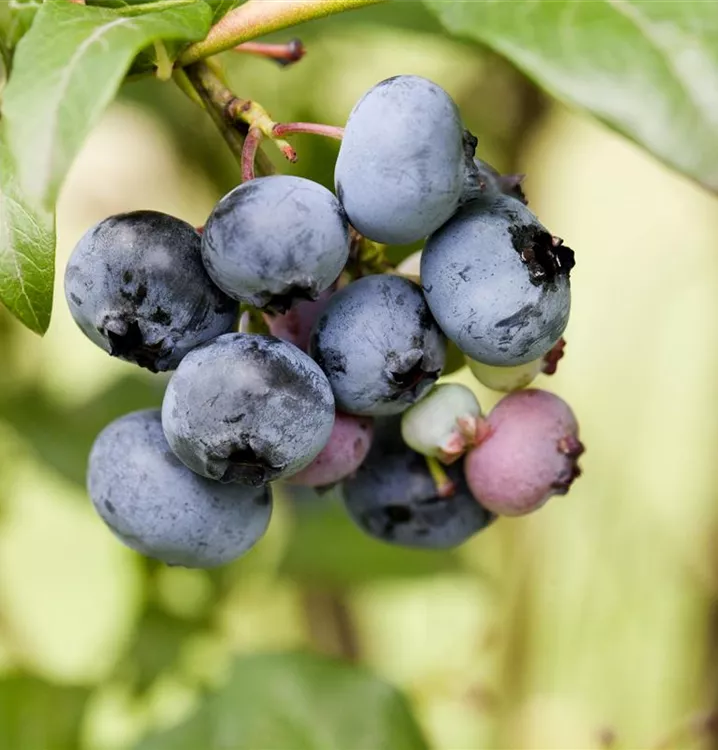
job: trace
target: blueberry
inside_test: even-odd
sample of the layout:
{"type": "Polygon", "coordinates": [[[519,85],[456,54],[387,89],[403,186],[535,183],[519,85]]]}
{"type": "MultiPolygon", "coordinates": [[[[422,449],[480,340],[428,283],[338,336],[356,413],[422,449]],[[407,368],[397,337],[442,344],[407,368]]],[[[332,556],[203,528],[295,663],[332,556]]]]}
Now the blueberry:
{"type": "Polygon", "coordinates": [[[277,337],[295,345],[303,351],[308,351],[310,335],[316,321],[326,307],[335,290],[332,286],[319,295],[317,299],[312,301],[304,300],[297,302],[287,313],[274,315],[265,314],[264,318],[271,334],[277,337]]]}
{"type": "Polygon", "coordinates": [[[467,449],[474,446],[483,436],[483,422],[479,403],[473,392],[465,386],[453,383],[445,383],[436,386],[426,396],[403,413],[401,426],[402,436],[407,445],[423,455],[438,459],[444,463],[452,463],[465,453],[467,449]]]}
{"type": "Polygon", "coordinates": [[[218,286],[235,299],[272,312],[285,312],[298,300],[314,300],[337,279],[347,261],[349,252],[349,231],[346,217],[338,200],[324,187],[307,179],[284,175],[276,175],[252,180],[236,188],[219,201],[205,225],[202,242],[202,255],[207,271],[218,286]]]}
{"type": "Polygon", "coordinates": [[[550,234],[520,201],[501,194],[488,208],[484,203],[474,202],[464,207],[448,222],[429,238],[422,254],[421,276],[424,292],[431,311],[444,332],[469,357],[485,364],[503,366],[521,365],[542,357],[560,338],[568,322],[570,307],[569,271],[574,265],[573,252],[550,234]]]}
{"type": "Polygon", "coordinates": [[[578,425],[571,409],[562,399],[550,393],[535,389],[513,392],[505,397],[494,407],[488,417],[489,435],[465,458],[465,470],[470,489],[485,507],[498,514],[513,516],[523,515],[541,508],[553,495],[565,495],[581,472],[576,461],[585,450],[578,438],[578,425]]]}
{"type": "Polygon", "coordinates": [[[244,554],[265,534],[272,510],[271,490],[267,487],[256,488],[237,485],[224,485],[204,479],[187,469],[171,451],[165,439],[158,409],[131,413],[114,421],[100,433],[91,450],[88,471],[88,490],[95,509],[116,536],[126,545],[136,551],[169,564],[197,568],[208,568],[224,564],[244,554]]]}
{"type": "Polygon", "coordinates": [[[192,470],[211,479],[259,484],[288,476],[301,470],[313,460],[329,440],[334,420],[334,401],[329,383],[315,362],[295,347],[274,337],[255,334],[227,334],[190,353],[170,379],[163,402],[162,421],[168,442],[179,458],[192,470]]]}
{"type": "Polygon", "coordinates": [[[72,253],[65,272],[65,293],[72,316],[87,337],[110,354],[155,372],[174,369],[185,355],[195,347],[232,329],[237,315],[237,305],[211,282],[201,262],[201,237],[188,223],[168,215],[151,211],[139,211],[113,216],[97,224],[84,235],[72,253]]]}
{"type": "Polygon", "coordinates": [[[475,500],[468,490],[461,465],[456,463],[445,470],[456,486],[454,494],[449,497],[439,497],[423,456],[394,441],[384,439],[376,441],[367,458],[354,477],[344,482],[345,505],[353,520],[368,534],[382,541],[410,547],[441,549],[458,546],[491,523],[494,517],[475,500]]]}
{"type": "Polygon", "coordinates": [[[348,415],[337,411],[331,435],[326,445],[315,459],[301,471],[287,479],[290,484],[312,487],[328,487],[353,474],[366,458],[371,445],[373,433],[373,424],[371,418],[348,415]]]}
{"type": "Polygon", "coordinates": [[[397,414],[403,411],[420,398],[438,378],[444,364],[446,341],[431,315],[419,287],[410,280],[395,275],[372,275],[359,279],[335,293],[317,323],[310,339],[310,352],[327,375],[335,396],[338,408],[349,413],[363,415],[397,414]]]}
{"type": "Polygon", "coordinates": [[[456,105],[448,94],[436,84],[418,76],[402,75],[380,82],[363,96],[350,113],[335,168],[336,191],[353,226],[365,236],[377,242],[392,244],[407,244],[425,237],[447,221],[463,201],[481,190],[473,157],[476,140],[465,132],[456,105]]]}
{"type": "Polygon", "coordinates": [[[466,363],[473,376],[486,387],[501,392],[510,392],[524,388],[531,384],[538,375],[542,374],[551,375],[556,372],[559,360],[564,356],[565,341],[562,337],[552,349],[540,358],[525,364],[512,367],[498,367],[481,363],[469,358],[465,358],[466,363]]]}

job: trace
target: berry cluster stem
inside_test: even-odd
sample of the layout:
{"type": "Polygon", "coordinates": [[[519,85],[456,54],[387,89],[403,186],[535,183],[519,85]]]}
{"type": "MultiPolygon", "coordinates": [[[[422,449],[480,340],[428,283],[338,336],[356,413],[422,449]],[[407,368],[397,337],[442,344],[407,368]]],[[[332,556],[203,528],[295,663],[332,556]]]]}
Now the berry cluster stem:
{"type": "MultiPolygon", "coordinates": [[[[235,120],[227,111],[228,104],[236,98],[212,69],[208,63],[203,62],[175,71],[174,77],[179,86],[194,100],[202,104],[215,124],[240,165],[246,137],[250,129],[246,122],[235,120]]],[[[270,160],[258,149],[255,153],[257,166],[256,171],[261,174],[272,174],[274,170],[270,160]]]]}
{"type": "Polygon", "coordinates": [[[230,50],[240,44],[266,34],[293,26],[303,22],[378,3],[384,0],[272,0],[248,0],[243,5],[228,13],[212,28],[205,39],[189,46],[179,58],[179,64],[185,66],[224,51],[230,50]]]}

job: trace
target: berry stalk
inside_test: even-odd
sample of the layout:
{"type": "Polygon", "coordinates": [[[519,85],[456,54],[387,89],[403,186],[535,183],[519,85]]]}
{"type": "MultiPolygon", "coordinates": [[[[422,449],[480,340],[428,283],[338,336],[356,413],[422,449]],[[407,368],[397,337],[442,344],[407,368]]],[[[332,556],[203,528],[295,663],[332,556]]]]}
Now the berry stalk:
{"type": "Polygon", "coordinates": [[[304,57],[306,50],[300,39],[294,38],[287,43],[279,44],[256,42],[247,42],[240,44],[233,48],[233,52],[256,55],[276,62],[283,67],[293,64],[300,61],[304,57]]]}

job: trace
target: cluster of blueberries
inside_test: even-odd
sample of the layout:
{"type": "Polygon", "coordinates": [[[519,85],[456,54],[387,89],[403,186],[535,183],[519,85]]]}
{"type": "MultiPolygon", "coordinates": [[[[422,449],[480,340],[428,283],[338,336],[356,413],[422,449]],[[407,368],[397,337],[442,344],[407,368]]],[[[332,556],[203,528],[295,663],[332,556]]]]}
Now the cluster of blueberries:
{"type": "Polygon", "coordinates": [[[308,179],[289,176],[261,177],[242,184],[220,200],[201,231],[172,216],[146,210],[113,216],[92,227],[76,246],[66,270],[65,291],[72,316],[87,336],[110,354],[154,371],[172,371],[161,410],[136,411],[109,424],[96,439],[89,459],[88,490],[96,510],[118,538],[133,549],[172,565],[209,568],[239,557],[262,537],[270,521],[273,481],[326,489],[341,482],[348,515],[366,532],[382,540],[412,547],[445,548],[460,544],[501,515],[521,515],[540,507],[552,495],[565,493],[579,472],[575,461],[583,450],[572,411],[560,398],[539,389],[521,390],[541,372],[552,372],[561,353],[570,304],[569,274],[574,254],[546,230],[527,207],[517,178],[502,175],[474,156],[476,139],[464,130],[455,102],[438,85],[417,76],[400,76],[378,83],[358,102],[349,117],[336,166],[336,195],[308,179]],[[425,249],[389,273],[347,273],[358,233],[374,243],[403,244],[425,239],[425,249]],[[486,417],[471,389],[452,383],[438,384],[450,340],[465,355],[472,372],[485,385],[508,393],[486,417]]]}

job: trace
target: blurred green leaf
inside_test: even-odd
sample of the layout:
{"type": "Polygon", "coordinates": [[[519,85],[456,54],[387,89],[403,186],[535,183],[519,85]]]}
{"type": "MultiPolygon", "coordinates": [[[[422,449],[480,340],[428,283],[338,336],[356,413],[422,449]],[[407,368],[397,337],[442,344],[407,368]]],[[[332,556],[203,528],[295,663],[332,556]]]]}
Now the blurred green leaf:
{"type": "Polygon", "coordinates": [[[131,643],[123,658],[118,661],[120,676],[125,678],[137,693],[143,693],[154,683],[157,678],[177,666],[181,651],[186,642],[196,631],[197,624],[174,617],[161,610],[151,603],[141,617],[131,643]]]}
{"type": "Polygon", "coordinates": [[[7,394],[6,398],[0,400],[0,418],[11,424],[20,435],[30,443],[40,458],[68,479],[84,486],[87,460],[94,438],[108,423],[126,413],[137,409],[159,407],[162,397],[160,382],[135,376],[129,376],[120,380],[82,406],[71,410],[60,407],[41,390],[35,388],[7,394]]]}
{"type": "Polygon", "coordinates": [[[15,0],[11,3],[7,1],[0,3],[0,40],[8,49],[12,49],[18,41],[29,29],[38,10],[42,4],[42,0],[15,0]]]}
{"type": "Polygon", "coordinates": [[[139,744],[137,750],[281,750],[426,750],[427,745],[405,699],[397,690],[362,670],[324,657],[298,653],[244,657],[236,659],[228,685],[207,698],[195,716],[175,729],[149,738],[139,744]]]}
{"type": "Polygon", "coordinates": [[[134,57],[146,46],[157,40],[195,41],[204,38],[209,28],[212,14],[208,4],[201,2],[137,17],[124,18],[110,10],[54,0],[42,5],[31,28],[18,45],[15,55],[12,74],[4,95],[3,119],[7,143],[18,170],[19,183],[26,193],[49,207],[53,206],[65,175],[84,140],[114,97],[134,57]]]}
{"type": "Polygon", "coordinates": [[[560,100],[586,110],[640,144],[668,164],[690,176],[714,191],[718,190],[718,66],[718,2],[612,0],[608,2],[578,2],[571,0],[540,2],[529,0],[466,2],[459,0],[424,0],[449,31],[485,44],[503,55],[560,100]]]}
{"type": "Polygon", "coordinates": [[[460,560],[449,552],[404,549],[380,542],[366,535],[351,521],[337,493],[318,497],[310,490],[298,492],[287,486],[280,491],[290,493],[296,518],[281,566],[281,573],[293,579],[312,586],[342,587],[379,579],[415,577],[460,569],[460,560]]]}
{"type": "Polygon", "coordinates": [[[54,215],[27,198],[19,188],[6,144],[0,135],[0,300],[14,316],[36,333],[44,334],[50,322],[53,293],[55,238],[54,215]]]}
{"type": "Polygon", "coordinates": [[[29,676],[19,675],[0,680],[0,747],[15,750],[76,750],[80,746],[79,731],[88,691],[84,689],[62,685],[54,685],[29,676]]]}

